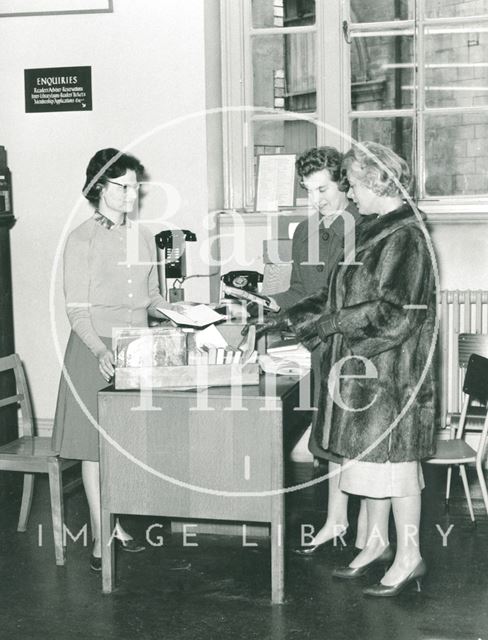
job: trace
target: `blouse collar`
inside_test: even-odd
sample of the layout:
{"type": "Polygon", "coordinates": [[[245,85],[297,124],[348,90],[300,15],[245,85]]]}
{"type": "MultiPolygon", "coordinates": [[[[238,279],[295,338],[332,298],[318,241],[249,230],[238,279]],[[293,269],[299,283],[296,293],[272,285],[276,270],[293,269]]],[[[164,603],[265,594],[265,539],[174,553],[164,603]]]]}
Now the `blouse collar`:
{"type": "Polygon", "coordinates": [[[97,222],[102,226],[109,230],[110,230],[114,227],[124,226],[126,223],[126,217],[125,215],[123,221],[119,224],[114,223],[114,222],[104,215],[100,213],[97,209],[94,214],[94,218],[96,222],[97,222]]]}

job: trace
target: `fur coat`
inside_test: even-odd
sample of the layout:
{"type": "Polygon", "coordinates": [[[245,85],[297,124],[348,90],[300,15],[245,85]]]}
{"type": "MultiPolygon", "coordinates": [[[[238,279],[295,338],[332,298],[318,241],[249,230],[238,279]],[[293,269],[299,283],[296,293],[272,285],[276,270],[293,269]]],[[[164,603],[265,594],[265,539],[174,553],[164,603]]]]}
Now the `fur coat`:
{"type": "Polygon", "coordinates": [[[407,204],[378,218],[365,221],[357,230],[356,244],[356,265],[339,265],[332,277],[328,288],[306,298],[285,312],[286,322],[309,348],[319,349],[321,366],[318,404],[311,436],[312,449],[329,450],[348,459],[357,457],[370,462],[400,462],[417,460],[434,454],[435,408],[436,404],[433,368],[431,363],[435,340],[436,308],[434,270],[426,239],[412,210],[407,204]]]}

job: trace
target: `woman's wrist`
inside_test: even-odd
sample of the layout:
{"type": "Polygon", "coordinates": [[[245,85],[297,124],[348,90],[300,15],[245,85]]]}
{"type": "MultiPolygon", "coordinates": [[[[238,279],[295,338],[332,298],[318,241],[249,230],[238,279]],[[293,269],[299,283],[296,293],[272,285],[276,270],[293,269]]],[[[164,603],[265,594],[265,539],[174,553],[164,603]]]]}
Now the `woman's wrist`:
{"type": "Polygon", "coordinates": [[[96,349],[95,354],[95,356],[99,359],[106,355],[106,353],[110,350],[104,345],[96,349]]]}

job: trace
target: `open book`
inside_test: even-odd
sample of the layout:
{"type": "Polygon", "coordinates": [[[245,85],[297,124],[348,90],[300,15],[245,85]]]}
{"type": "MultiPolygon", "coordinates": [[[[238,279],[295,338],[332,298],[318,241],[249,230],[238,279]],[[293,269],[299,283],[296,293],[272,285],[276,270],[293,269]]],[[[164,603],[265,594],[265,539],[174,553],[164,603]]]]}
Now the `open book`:
{"type": "Polygon", "coordinates": [[[200,304],[193,306],[187,306],[179,305],[178,310],[157,307],[158,310],[177,325],[187,326],[191,327],[202,328],[218,322],[224,321],[227,317],[216,312],[211,308],[204,304],[200,304]]]}

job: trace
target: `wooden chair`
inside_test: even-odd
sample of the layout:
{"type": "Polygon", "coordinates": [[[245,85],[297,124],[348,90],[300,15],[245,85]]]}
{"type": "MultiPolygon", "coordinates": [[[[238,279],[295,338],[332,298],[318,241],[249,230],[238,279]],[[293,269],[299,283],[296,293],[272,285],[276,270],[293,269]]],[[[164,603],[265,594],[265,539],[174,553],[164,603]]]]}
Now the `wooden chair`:
{"type": "Polygon", "coordinates": [[[63,505],[62,470],[77,464],[77,461],[61,459],[51,450],[51,437],[39,437],[34,435],[32,411],[31,404],[22,362],[16,353],[0,359],[0,373],[13,369],[16,385],[16,394],[0,400],[0,408],[10,405],[20,405],[23,435],[15,440],[0,447],[0,470],[24,472],[23,493],[17,531],[22,532],[26,530],[31,507],[34,487],[34,473],[48,473],[49,481],[56,565],[63,565],[65,561],[65,549],[63,543],[63,505]]]}
{"type": "Polygon", "coordinates": [[[474,523],[475,519],[466,471],[466,464],[474,464],[476,469],[486,510],[488,514],[488,494],[486,482],[483,470],[483,464],[488,432],[488,358],[478,355],[477,350],[485,351],[488,337],[483,335],[470,335],[462,334],[459,340],[459,359],[461,364],[467,360],[467,366],[466,372],[462,389],[464,397],[461,413],[456,427],[451,429],[451,439],[439,442],[435,456],[425,461],[431,464],[448,466],[448,474],[446,492],[446,506],[449,500],[452,465],[458,465],[463,484],[471,519],[474,523]],[[466,430],[469,425],[474,426],[474,431],[478,431],[481,423],[481,431],[476,449],[469,445],[465,440],[466,430]],[[470,353],[468,360],[466,352],[470,353]],[[473,401],[479,403],[478,407],[473,401]]]}

